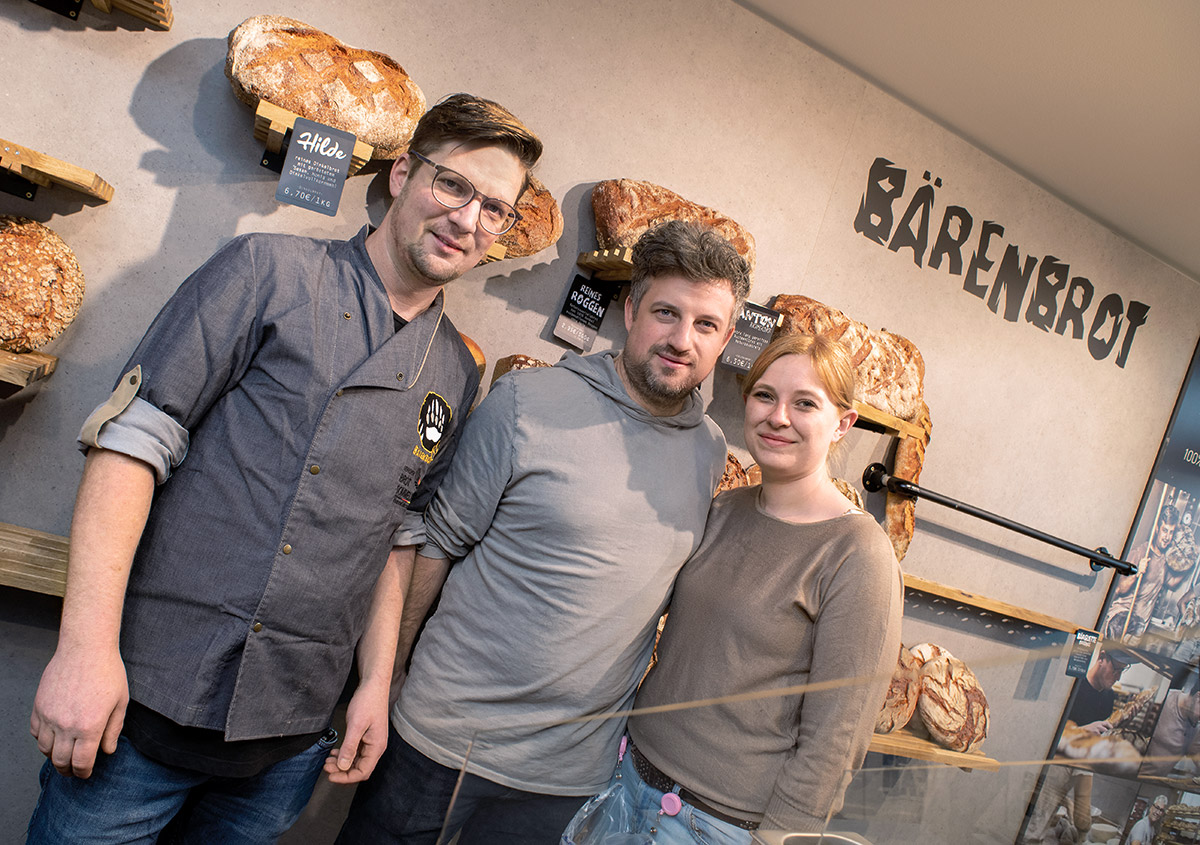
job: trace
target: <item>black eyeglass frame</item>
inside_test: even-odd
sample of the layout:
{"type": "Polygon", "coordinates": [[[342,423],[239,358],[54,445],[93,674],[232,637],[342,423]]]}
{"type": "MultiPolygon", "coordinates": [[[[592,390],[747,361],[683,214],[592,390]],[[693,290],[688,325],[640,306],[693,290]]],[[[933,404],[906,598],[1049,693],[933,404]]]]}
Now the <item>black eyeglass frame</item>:
{"type": "Polygon", "coordinates": [[[457,171],[443,165],[438,164],[422,154],[410,149],[408,153],[421,162],[434,168],[434,174],[430,184],[432,194],[435,200],[444,207],[452,209],[462,208],[468,205],[478,197],[481,201],[481,210],[480,225],[483,225],[482,214],[482,204],[489,201],[502,204],[512,210],[511,224],[501,232],[492,232],[484,226],[485,231],[497,236],[503,235],[512,229],[523,217],[512,204],[498,198],[488,196],[479,191],[469,179],[457,171]],[[453,206],[448,204],[439,198],[436,192],[432,190],[433,184],[442,173],[450,173],[460,178],[472,191],[471,196],[459,206],[453,206]]]}

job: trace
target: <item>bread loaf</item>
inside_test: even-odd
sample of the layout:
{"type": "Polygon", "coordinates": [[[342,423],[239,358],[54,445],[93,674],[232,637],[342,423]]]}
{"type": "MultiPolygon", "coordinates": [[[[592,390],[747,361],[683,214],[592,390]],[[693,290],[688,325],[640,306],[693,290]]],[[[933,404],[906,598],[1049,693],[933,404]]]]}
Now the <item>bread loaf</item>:
{"type": "Polygon", "coordinates": [[[521,217],[511,230],[498,238],[497,242],[506,248],[505,258],[515,258],[533,255],[556,243],[563,231],[564,222],[559,206],[550,192],[541,181],[531,175],[530,183],[515,207],[521,217]]]}
{"type": "Polygon", "coordinates": [[[831,479],[834,485],[841,494],[855,507],[861,510],[865,507],[859,491],[851,484],[842,478],[833,477],[831,479]]]}
{"type": "Polygon", "coordinates": [[[752,273],[756,262],[755,239],[746,229],[728,217],[715,210],[696,204],[665,188],[649,182],[624,179],[599,181],[592,190],[592,203],[600,249],[632,247],[644,232],[666,221],[676,219],[703,224],[714,229],[729,241],[749,265],[752,273]]]}
{"type": "Polygon", "coordinates": [[[823,334],[841,342],[850,354],[856,377],[856,399],[899,418],[911,421],[917,418],[923,405],[924,361],[918,349],[907,339],[883,330],[872,330],[838,310],[805,296],[783,294],[775,297],[771,307],[783,314],[782,333],[823,334]]]}
{"type": "Polygon", "coordinates": [[[531,368],[544,367],[551,367],[550,363],[522,354],[514,354],[498,359],[494,368],[491,383],[494,384],[497,379],[508,372],[531,368]]]}
{"type": "Polygon", "coordinates": [[[383,53],[351,47],[324,32],[292,18],[270,15],[261,15],[247,19],[229,34],[225,70],[237,98],[256,108],[260,98],[309,119],[351,133],[374,147],[373,159],[393,159],[405,152],[417,123],[425,110],[425,97],[417,85],[397,62],[383,53]]]}
{"type": "Polygon", "coordinates": [[[908,724],[917,708],[921,688],[920,673],[920,663],[906,647],[900,645],[897,665],[894,671],[884,702],[876,721],[875,732],[885,734],[898,730],[908,724]]]}
{"type": "Polygon", "coordinates": [[[84,276],[72,251],[55,232],[35,221],[22,217],[0,215],[0,349],[21,354],[38,349],[61,334],[77,315],[84,293],[84,276]]]}
{"type": "MultiPolygon", "coordinates": [[[[891,542],[898,561],[903,561],[915,531],[915,499],[888,490],[886,494],[885,517],[884,528],[891,542]]],[[[919,479],[931,433],[932,425],[927,406],[922,400],[917,419],[913,421],[923,429],[924,436],[920,438],[908,437],[901,439],[896,447],[892,474],[896,477],[918,484],[919,479]]]]}
{"type": "Polygon", "coordinates": [[[922,665],[927,662],[938,657],[952,657],[949,651],[933,643],[925,642],[914,646],[909,649],[911,655],[918,661],[918,665],[922,665]]]}
{"type": "Polygon", "coordinates": [[[739,460],[731,453],[727,453],[727,458],[724,473],[717,486],[716,493],[719,493],[748,485],[749,481],[748,475],[741,465],[739,460]]]}
{"type": "Polygon", "coordinates": [[[486,358],[481,348],[474,340],[464,334],[458,333],[461,339],[467,347],[475,361],[481,380],[486,368],[486,358]]]}
{"type": "Polygon", "coordinates": [[[989,719],[989,708],[983,691],[976,677],[962,661],[943,654],[928,660],[920,667],[921,690],[918,701],[918,708],[923,723],[933,738],[940,744],[954,751],[965,752],[975,751],[987,736],[989,719]]]}

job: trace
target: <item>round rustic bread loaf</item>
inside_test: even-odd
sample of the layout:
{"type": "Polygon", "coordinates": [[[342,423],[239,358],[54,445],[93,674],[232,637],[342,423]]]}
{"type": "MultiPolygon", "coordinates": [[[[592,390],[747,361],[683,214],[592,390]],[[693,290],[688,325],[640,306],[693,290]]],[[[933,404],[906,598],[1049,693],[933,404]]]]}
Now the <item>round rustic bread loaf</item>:
{"type": "Polygon", "coordinates": [[[976,677],[962,661],[946,655],[934,657],[923,664],[920,671],[921,689],[918,701],[918,708],[923,722],[932,737],[940,744],[954,751],[967,752],[975,750],[987,736],[989,717],[989,708],[983,691],[976,677]]]}
{"type": "Polygon", "coordinates": [[[529,186],[515,206],[522,218],[510,231],[499,237],[497,242],[505,246],[506,250],[505,258],[525,257],[541,251],[557,242],[563,232],[564,220],[556,200],[542,182],[531,174],[529,186]]]}
{"type": "Polygon", "coordinates": [[[897,665],[894,671],[884,702],[875,724],[875,732],[885,734],[898,730],[908,724],[917,708],[921,688],[920,671],[920,663],[906,647],[900,645],[897,665]]]}
{"type": "Polygon", "coordinates": [[[393,159],[404,153],[427,103],[421,90],[397,62],[384,53],[351,47],[324,32],[295,19],[270,14],[248,18],[229,34],[225,71],[238,98],[256,108],[260,98],[303,117],[351,133],[374,147],[372,159],[393,159]]]}
{"type": "Polygon", "coordinates": [[[72,251],[55,232],[35,221],[22,217],[0,215],[0,349],[18,353],[36,350],[61,334],[77,315],[84,293],[84,276],[72,251]]]}
{"type": "Polygon", "coordinates": [[[952,657],[953,655],[947,650],[933,643],[925,642],[911,647],[909,650],[912,655],[918,662],[919,666],[937,657],[952,657]]]}

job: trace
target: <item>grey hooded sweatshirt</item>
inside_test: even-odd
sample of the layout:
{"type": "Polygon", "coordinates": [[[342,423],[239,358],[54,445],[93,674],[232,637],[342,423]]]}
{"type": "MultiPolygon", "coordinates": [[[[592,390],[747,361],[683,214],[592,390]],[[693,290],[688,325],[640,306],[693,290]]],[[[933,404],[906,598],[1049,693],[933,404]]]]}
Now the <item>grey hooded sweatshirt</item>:
{"type": "Polygon", "coordinates": [[[727,446],[719,427],[704,414],[699,391],[693,391],[680,415],[656,418],[635,402],[623,388],[611,351],[583,357],[570,353],[555,367],[515,372],[499,380],[465,425],[455,459],[425,516],[428,542],[421,554],[454,559],[438,608],[419,640],[408,679],[393,713],[393,725],[409,744],[443,766],[461,767],[472,741],[467,771],[508,787],[546,794],[587,795],[603,789],[612,773],[624,718],[557,724],[578,717],[628,709],[649,659],[655,626],[667,603],[676,573],[700,543],[712,494],[723,471],[727,446]]]}

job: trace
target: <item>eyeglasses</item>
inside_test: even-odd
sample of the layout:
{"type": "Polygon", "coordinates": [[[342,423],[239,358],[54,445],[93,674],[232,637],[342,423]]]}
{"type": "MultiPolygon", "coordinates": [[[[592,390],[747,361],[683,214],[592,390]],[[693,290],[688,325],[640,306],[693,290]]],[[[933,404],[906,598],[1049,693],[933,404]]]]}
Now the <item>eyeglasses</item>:
{"type": "Polygon", "coordinates": [[[478,197],[480,201],[480,223],[486,232],[495,235],[502,235],[511,229],[522,217],[513,206],[502,200],[486,196],[477,190],[468,179],[455,171],[434,162],[420,153],[410,150],[410,154],[418,160],[434,168],[434,175],[432,181],[432,195],[442,205],[451,209],[462,208],[478,197]]]}

